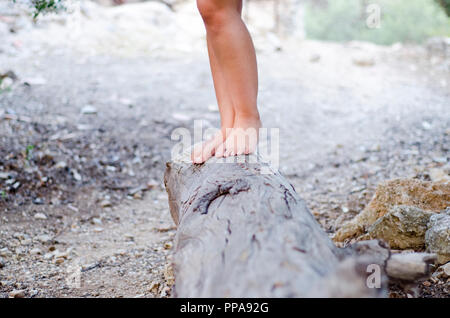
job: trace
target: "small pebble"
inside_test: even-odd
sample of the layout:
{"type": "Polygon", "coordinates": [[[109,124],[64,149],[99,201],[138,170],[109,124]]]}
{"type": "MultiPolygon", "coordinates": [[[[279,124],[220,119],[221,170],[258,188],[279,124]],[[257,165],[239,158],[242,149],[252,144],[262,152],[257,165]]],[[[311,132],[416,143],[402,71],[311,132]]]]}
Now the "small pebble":
{"type": "Polygon", "coordinates": [[[11,292],[10,291],[9,296],[11,298],[24,298],[25,296],[25,290],[15,290],[11,292]]]}
{"type": "Polygon", "coordinates": [[[30,252],[30,254],[35,255],[42,254],[42,251],[38,248],[33,248],[30,252]]]}
{"type": "Polygon", "coordinates": [[[164,248],[167,249],[171,249],[172,247],[172,243],[171,242],[167,242],[164,244],[164,248]]]}
{"type": "Polygon", "coordinates": [[[443,270],[443,274],[447,277],[450,277],[450,262],[446,263],[445,265],[441,266],[442,270],[443,270]]]}
{"type": "Polygon", "coordinates": [[[47,218],[47,216],[45,214],[41,213],[36,213],[34,216],[35,219],[42,220],[46,220],[47,218]]]}

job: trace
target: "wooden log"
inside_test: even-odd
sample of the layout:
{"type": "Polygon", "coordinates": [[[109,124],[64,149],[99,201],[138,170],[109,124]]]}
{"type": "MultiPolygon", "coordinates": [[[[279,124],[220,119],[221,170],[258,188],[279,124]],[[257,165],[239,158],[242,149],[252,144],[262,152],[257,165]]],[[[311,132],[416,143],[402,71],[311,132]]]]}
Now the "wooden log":
{"type": "Polygon", "coordinates": [[[419,282],[428,279],[430,275],[431,269],[431,265],[435,263],[437,256],[436,254],[424,253],[407,253],[403,254],[393,254],[386,264],[386,271],[389,277],[402,281],[411,282],[419,282]]]}
{"type": "MultiPolygon", "coordinates": [[[[167,164],[165,183],[169,198],[170,211],[177,226],[174,254],[175,297],[371,297],[386,296],[385,284],[379,288],[368,288],[366,281],[368,275],[367,268],[372,262],[370,257],[351,257],[345,259],[316,221],[290,183],[277,172],[262,174],[262,168],[268,169],[264,164],[255,163],[255,156],[247,156],[244,163],[225,163],[215,158],[202,165],[194,165],[178,160],[167,164]]],[[[245,157],[237,157],[240,162],[245,157]]]]}
{"type": "Polygon", "coordinates": [[[430,275],[431,269],[437,258],[437,254],[427,253],[399,253],[393,254],[389,249],[388,245],[382,241],[374,240],[357,242],[349,247],[350,253],[356,253],[356,255],[370,257],[373,262],[383,267],[384,270],[391,281],[396,281],[406,283],[416,283],[427,279],[430,275]]]}

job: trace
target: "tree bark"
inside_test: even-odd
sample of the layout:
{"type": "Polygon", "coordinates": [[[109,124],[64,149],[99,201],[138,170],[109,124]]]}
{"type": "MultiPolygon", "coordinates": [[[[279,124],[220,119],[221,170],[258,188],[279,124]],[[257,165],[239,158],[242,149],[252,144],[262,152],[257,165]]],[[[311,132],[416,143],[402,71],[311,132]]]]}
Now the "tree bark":
{"type": "Polygon", "coordinates": [[[264,164],[254,163],[256,157],[247,155],[245,163],[223,163],[214,158],[200,166],[180,161],[168,162],[165,177],[165,183],[169,198],[170,210],[177,227],[174,260],[175,284],[174,297],[375,297],[386,296],[386,283],[384,273],[379,274],[383,285],[378,288],[369,288],[367,284],[368,265],[373,263],[372,257],[346,256],[332,242],[316,221],[290,183],[278,173],[262,174],[264,164]]]}
{"type": "Polygon", "coordinates": [[[394,281],[402,283],[416,283],[427,279],[430,275],[432,267],[437,258],[437,255],[432,253],[418,253],[410,252],[392,254],[386,243],[376,240],[370,240],[368,241],[360,241],[348,247],[347,250],[348,255],[357,255],[361,257],[370,257],[373,263],[382,266],[390,281],[394,281]]]}

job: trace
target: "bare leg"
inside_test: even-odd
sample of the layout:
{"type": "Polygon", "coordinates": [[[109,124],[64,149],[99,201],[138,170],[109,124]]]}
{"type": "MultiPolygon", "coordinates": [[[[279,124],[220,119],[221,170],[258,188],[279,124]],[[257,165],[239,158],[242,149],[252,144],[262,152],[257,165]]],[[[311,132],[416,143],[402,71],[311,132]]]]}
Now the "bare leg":
{"type": "Polygon", "coordinates": [[[232,128],[234,124],[235,114],[232,100],[227,88],[223,73],[218,62],[208,37],[207,36],[208,52],[210,61],[210,65],[213,79],[217,102],[218,103],[221,121],[221,127],[220,132],[204,143],[200,146],[195,148],[192,154],[192,159],[194,163],[200,163],[204,162],[214,155],[215,149],[225,141],[226,137],[226,131],[232,128]]]}
{"type": "MultiPolygon", "coordinates": [[[[261,124],[257,107],[258,76],[255,50],[249,33],[241,17],[242,0],[197,0],[198,7],[205,23],[210,51],[210,59],[212,52],[211,66],[214,74],[214,67],[218,70],[215,77],[216,93],[223,94],[223,96],[216,95],[218,99],[230,100],[234,110],[233,128],[227,132],[226,140],[214,149],[216,156],[226,156],[252,152],[256,147],[257,141],[245,134],[252,129],[251,135],[260,128],[261,124]]],[[[222,122],[225,116],[231,114],[224,108],[221,112],[222,122]]],[[[203,158],[203,162],[209,158],[207,153],[203,158]]]]}

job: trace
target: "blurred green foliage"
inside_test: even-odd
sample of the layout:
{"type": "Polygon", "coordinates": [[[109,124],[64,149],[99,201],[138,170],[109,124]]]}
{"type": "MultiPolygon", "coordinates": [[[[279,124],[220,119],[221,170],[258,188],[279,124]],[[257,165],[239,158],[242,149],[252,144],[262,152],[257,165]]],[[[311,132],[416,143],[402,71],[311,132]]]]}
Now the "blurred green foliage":
{"type": "MultiPolygon", "coordinates": [[[[27,2],[33,9],[33,17],[36,19],[39,15],[43,13],[54,12],[58,10],[59,9],[63,8],[63,4],[64,0],[23,0],[19,2],[27,2]]],[[[18,2],[20,1],[18,0],[11,0],[14,2],[18,2]]]]}
{"type": "Polygon", "coordinates": [[[449,17],[450,15],[450,0],[436,0],[444,9],[446,12],[449,17]]]}
{"type": "Polygon", "coordinates": [[[362,0],[328,0],[330,1],[311,2],[307,7],[305,22],[306,35],[310,38],[333,41],[342,41],[357,40],[373,42],[379,44],[388,45],[398,42],[413,42],[420,43],[432,36],[450,36],[450,19],[439,4],[434,0],[378,0],[374,1],[362,0]],[[381,12],[379,28],[369,28],[366,23],[370,13],[366,12],[367,5],[378,4],[381,12]]]}

